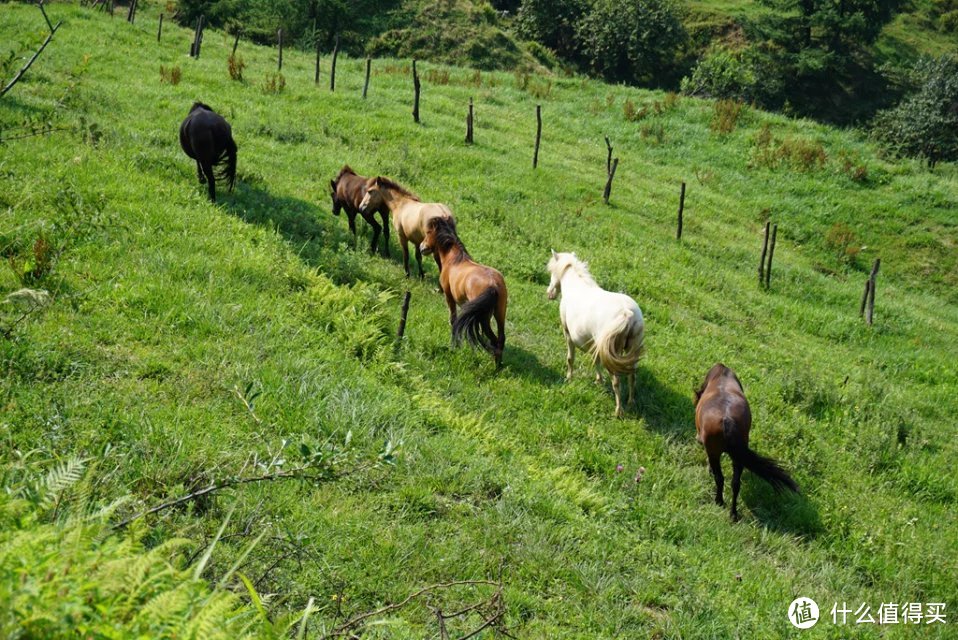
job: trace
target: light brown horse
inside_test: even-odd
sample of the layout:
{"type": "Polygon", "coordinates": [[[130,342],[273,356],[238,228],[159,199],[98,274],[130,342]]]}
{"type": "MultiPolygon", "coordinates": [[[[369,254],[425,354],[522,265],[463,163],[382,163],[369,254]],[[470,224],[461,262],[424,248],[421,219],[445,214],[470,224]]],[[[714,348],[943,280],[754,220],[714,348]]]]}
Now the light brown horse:
{"type": "Polygon", "coordinates": [[[349,228],[355,239],[357,234],[355,220],[357,212],[374,230],[369,252],[373,254],[377,251],[380,232],[384,235],[384,254],[389,257],[389,226],[388,222],[389,210],[380,197],[372,200],[366,209],[361,209],[360,205],[366,193],[366,186],[368,179],[355,173],[348,165],[344,165],[336,177],[330,181],[332,204],[332,213],[338,216],[341,210],[345,210],[347,215],[349,228]],[[376,213],[380,214],[382,225],[374,218],[376,213]]]}
{"type": "Polygon", "coordinates": [[[733,464],[731,519],[738,521],[737,503],[743,468],[747,468],[771,485],[777,492],[787,489],[797,493],[799,489],[796,483],[774,460],[759,455],[749,448],[749,434],[751,426],[751,412],[741,384],[734,371],[719,362],[711,368],[701,386],[696,392],[696,408],[695,419],[698,441],[703,444],[706,450],[710,467],[716,483],[716,504],[724,506],[723,492],[724,482],[721,466],[721,455],[723,451],[729,454],[733,464]]]}
{"type": "MultiPolygon", "coordinates": [[[[420,278],[424,277],[420,245],[426,236],[426,224],[433,218],[453,219],[452,211],[445,205],[437,203],[424,203],[413,193],[388,178],[379,176],[367,179],[366,193],[360,204],[360,211],[364,211],[373,206],[376,201],[383,201],[392,215],[392,221],[403,255],[403,264],[406,276],[410,277],[408,246],[409,241],[414,243],[420,278]]],[[[441,273],[442,267],[438,255],[434,258],[441,273]]]]}
{"type": "Polygon", "coordinates": [[[419,248],[423,254],[435,253],[441,262],[440,282],[450,313],[453,346],[457,346],[464,336],[472,346],[483,348],[493,355],[497,370],[500,366],[505,343],[505,323],[508,294],[502,274],[497,270],[473,261],[457,234],[453,218],[435,217],[429,220],[426,226],[426,235],[419,248]],[[489,319],[494,315],[496,320],[498,336],[493,333],[489,319]],[[457,304],[463,306],[457,318],[457,304]]]}

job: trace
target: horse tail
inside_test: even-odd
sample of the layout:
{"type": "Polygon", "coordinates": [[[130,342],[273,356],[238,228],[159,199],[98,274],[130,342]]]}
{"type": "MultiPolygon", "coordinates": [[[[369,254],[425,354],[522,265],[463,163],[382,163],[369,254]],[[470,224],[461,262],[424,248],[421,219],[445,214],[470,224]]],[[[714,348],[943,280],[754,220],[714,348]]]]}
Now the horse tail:
{"type": "Polygon", "coordinates": [[[723,420],[723,432],[727,450],[733,461],[742,465],[770,484],[776,492],[781,492],[784,488],[799,494],[799,488],[797,484],[783,468],[773,459],[761,456],[749,448],[740,429],[733,418],[726,416],[723,420]]]}
{"type": "Polygon", "coordinates": [[[642,353],[644,333],[641,329],[635,335],[634,311],[630,309],[621,309],[616,317],[594,341],[593,352],[593,361],[598,360],[607,370],[616,375],[632,374],[637,363],[642,353]]]}
{"type": "Polygon", "coordinates": [[[217,178],[223,180],[227,183],[229,190],[232,191],[234,186],[236,173],[237,159],[237,145],[230,135],[226,142],[226,146],[223,152],[216,162],[218,169],[217,178]]]}
{"type": "Polygon", "coordinates": [[[481,348],[493,354],[495,349],[483,333],[483,327],[488,326],[491,317],[497,305],[499,297],[499,290],[494,286],[490,286],[481,294],[463,305],[457,318],[452,327],[453,338],[458,345],[464,337],[472,346],[481,348]]]}

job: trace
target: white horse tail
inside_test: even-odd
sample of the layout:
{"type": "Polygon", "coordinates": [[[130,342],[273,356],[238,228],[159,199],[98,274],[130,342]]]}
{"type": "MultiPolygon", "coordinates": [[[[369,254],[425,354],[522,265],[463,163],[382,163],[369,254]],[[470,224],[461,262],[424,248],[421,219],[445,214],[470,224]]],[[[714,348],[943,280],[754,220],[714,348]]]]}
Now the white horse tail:
{"type": "Polygon", "coordinates": [[[630,309],[621,309],[614,320],[609,323],[595,340],[593,348],[593,359],[599,361],[611,374],[622,375],[633,373],[642,352],[644,340],[644,328],[640,321],[636,323],[635,312],[630,309]]]}

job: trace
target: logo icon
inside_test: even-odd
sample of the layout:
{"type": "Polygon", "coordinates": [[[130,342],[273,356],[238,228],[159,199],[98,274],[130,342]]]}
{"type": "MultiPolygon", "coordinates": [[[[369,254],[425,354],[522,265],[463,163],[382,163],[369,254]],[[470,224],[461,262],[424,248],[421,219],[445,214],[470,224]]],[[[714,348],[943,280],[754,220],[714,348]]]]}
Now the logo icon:
{"type": "Polygon", "coordinates": [[[791,624],[795,627],[801,629],[807,629],[813,627],[818,622],[819,616],[819,608],[816,602],[810,598],[804,597],[799,597],[792,602],[788,608],[788,617],[791,624]]]}

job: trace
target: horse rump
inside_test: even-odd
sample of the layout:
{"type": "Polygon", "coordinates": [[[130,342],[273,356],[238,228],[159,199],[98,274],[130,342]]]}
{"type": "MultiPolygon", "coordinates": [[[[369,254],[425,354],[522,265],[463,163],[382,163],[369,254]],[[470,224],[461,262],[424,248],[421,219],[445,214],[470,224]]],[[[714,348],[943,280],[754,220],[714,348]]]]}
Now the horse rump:
{"type": "Polygon", "coordinates": [[[634,312],[629,309],[622,309],[614,321],[607,326],[601,335],[595,339],[592,351],[593,361],[597,360],[609,371],[615,375],[632,374],[643,350],[643,331],[637,337],[633,337],[633,326],[634,312]]]}
{"type": "Polygon", "coordinates": [[[484,328],[491,333],[490,320],[498,303],[499,293],[497,287],[491,286],[482,293],[462,306],[461,310],[452,327],[453,340],[459,345],[464,337],[472,346],[484,349],[490,353],[495,353],[495,346],[484,336],[484,328]]]}
{"type": "Polygon", "coordinates": [[[226,183],[230,192],[232,193],[235,181],[237,162],[237,145],[230,134],[225,142],[225,146],[223,151],[213,164],[216,179],[226,183]]]}

